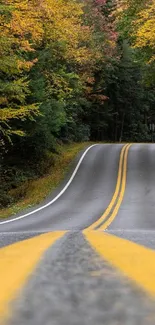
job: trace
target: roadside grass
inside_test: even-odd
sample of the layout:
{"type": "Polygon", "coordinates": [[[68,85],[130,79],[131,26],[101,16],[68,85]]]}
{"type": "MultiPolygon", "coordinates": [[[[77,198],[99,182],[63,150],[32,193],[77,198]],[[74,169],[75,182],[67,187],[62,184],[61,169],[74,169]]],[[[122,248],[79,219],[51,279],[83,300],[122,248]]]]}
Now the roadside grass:
{"type": "Polygon", "coordinates": [[[51,167],[49,167],[48,173],[42,177],[38,178],[39,179],[24,182],[22,185],[15,189],[11,190],[11,195],[17,198],[19,198],[16,203],[6,208],[0,209],[0,218],[6,218],[17,213],[18,213],[27,208],[33,207],[33,206],[42,202],[59,184],[69,169],[71,163],[78,153],[87,146],[93,144],[90,142],[84,142],[82,143],[77,143],[69,144],[61,146],[59,155],[52,154],[52,158],[53,162],[51,167]],[[20,197],[23,196],[23,198],[20,197]]]}

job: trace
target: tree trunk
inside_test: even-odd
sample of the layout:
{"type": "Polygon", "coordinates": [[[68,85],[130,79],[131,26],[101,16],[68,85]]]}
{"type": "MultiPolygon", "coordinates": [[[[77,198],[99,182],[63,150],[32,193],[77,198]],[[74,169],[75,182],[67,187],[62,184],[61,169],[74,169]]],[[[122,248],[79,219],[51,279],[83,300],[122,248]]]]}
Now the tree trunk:
{"type": "Polygon", "coordinates": [[[124,124],[125,116],[125,112],[123,112],[123,115],[121,125],[121,130],[119,142],[122,142],[123,133],[124,129],[124,124]]]}

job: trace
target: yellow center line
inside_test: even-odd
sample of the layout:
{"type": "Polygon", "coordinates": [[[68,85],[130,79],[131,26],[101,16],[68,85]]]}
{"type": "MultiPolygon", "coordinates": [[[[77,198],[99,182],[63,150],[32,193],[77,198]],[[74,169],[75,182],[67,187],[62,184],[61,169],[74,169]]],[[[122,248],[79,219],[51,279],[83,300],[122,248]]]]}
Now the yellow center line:
{"type": "Polygon", "coordinates": [[[121,188],[117,203],[112,213],[106,222],[98,229],[103,230],[104,230],[110,225],[117,215],[118,212],[124,197],[126,187],[127,171],[127,162],[129,150],[131,146],[131,144],[127,146],[124,157],[123,170],[123,174],[122,179],[121,188]]]}
{"type": "Polygon", "coordinates": [[[1,260],[0,269],[0,320],[3,321],[9,316],[9,304],[12,299],[16,298],[20,289],[25,283],[28,277],[34,270],[39,260],[46,249],[50,246],[55,243],[55,241],[64,235],[66,231],[55,232],[51,233],[43,234],[36,237],[13,244],[0,249],[0,262],[1,260]]]}
{"type": "Polygon", "coordinates": [[[94,223],[88,227],[87,227],[85,231],[93,230],[101,224],[108,216],[115,204],[118,197],[119,192],[120,190],[122,175],[123,161],[124,157],[124,153],[127,148],[129,145],[130,144],[126,144],[122,149],[121,151],[119,163],[118,174],[116,186],[115,191],[113,195],[112,199],[109,205],[102,216],[94,223]]]}
{"type": "Polygon", "coordinates": [[[107,233],[94,231],[84,232],[85,237],[91,246],[95,249],[97,253],[111,264],[117,268],[126,276],[133,281],[139,286],[153,296],[155,296],[155,251],[124,239],[116,237],[107,233]]]}

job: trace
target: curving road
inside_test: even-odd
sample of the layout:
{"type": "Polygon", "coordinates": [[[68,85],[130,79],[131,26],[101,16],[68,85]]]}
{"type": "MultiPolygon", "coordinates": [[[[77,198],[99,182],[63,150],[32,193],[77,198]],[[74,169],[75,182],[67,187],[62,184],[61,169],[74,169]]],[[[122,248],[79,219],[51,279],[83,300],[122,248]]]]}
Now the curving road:
{"type": "MultiPolygon", "coordinates": [[[[88,151],[82,152],[80,157],[75,161],[71,171],[61,185],[52,195],[48,200],[25,215],[22,214],[16,217],[6,221],[0,220],[0,232],[42,232],[58,230],[81,230],[86,228],[100,219],[101,215],[105,212],[111,201],[116,185],[121,152],[124,146],[123,145],[105,144],[103,145],[97,145],[90,147],[88,151]],[[57,198],[62,191],[66,186],[77,166],[80,158],[82,158],[75,175],[69,185],[61,196],[57,198]]],[[[154,170],[155,166],[155,145],[151,144],[133,144],[129,149],[127,161],[127,181],[122,201],[114,220],[107,228],[111,231],[134,230],[140,230],[149,231],[155,229],[155,174],[154,170]]]]}
{"type": "MultiPolygon", "coordinates": [[[[120,154],[123,145],[115,145],[108,144],[104,145],[97,145],[92,147],[85,156],[74,178],[64,193],[52,204],[35,213],[9,223],[0,224],[0,231],[3,232],[9,231],[13,232],[22,231],[40,231],[67,230],[80,230],[85,228],[90,225],[99,218],[110,202],[112,194],[115,189],[117,177],[120,154]]],[[[57,194],[64,188],[71,176],[70,174],[69,176],[63,184],[50,199],[51,202],[57,194]]],[[[77,163],[77,161],[73,169],[75,170],[77,163]]]]}
{"type": "Polygon", "coordinates": [[[1,247],[0,254],[1,265],[0,272],[0,317],[4,320],[7,313],[8,303],[12,303],[10,308],[12,312],[7,324],[12,325],[50,325],[117,325],[151,325],[155,324],[155,280],[155,170],[155,144],[149,144],[103,144],[91,146],[81,153],[74,162],[70,172],[57,190],[43,203],[34,209],[12,218],[0,221],[0,243],[1,247]]]}
{"type": "Polygon", "coordinates": [[[149,144],[134,144],[130,149],[128,159],[128,167],[127,182],[125,194],[123,202],[120,208],[119,212],[115,221],[111,224],[110,229],[125,229],[151,230],[155,229],[155,145],[149,144]]]}

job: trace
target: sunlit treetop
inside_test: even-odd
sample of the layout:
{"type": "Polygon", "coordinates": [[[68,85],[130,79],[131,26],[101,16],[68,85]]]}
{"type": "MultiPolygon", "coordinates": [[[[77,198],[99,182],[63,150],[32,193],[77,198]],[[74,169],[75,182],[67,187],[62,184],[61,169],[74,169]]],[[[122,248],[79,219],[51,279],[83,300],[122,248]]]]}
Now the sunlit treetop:
{"type": "Polygon", "coordinates": [[[137,16],[137,20],[133,23],[135,27],[136,31],[134,34],[135,38],[136,36],[135,47],[138,48],[143,48],[147,51],[148,48],[148,54],[149,62],[151,62],[155,60],[155,56],[154,52],[155,48],[155,2],[153,1],[149,1],[143,10],[140,11],[137,16]]]}

